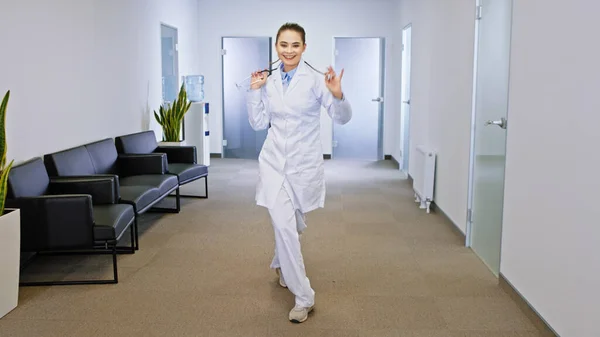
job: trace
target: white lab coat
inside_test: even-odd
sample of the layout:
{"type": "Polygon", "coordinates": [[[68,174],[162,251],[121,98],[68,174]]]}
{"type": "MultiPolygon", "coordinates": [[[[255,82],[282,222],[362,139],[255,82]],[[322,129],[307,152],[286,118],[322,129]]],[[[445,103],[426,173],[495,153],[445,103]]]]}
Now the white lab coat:
{"type": "Polygon", "coordinates": [[[272,208],[284,181],[289,188],[294,207],[305,214],[317,208],[324,207],[325,189],[322,148],[320,130],[321,107],[325,108],[328,114],[335,123],[346,124],[352,118],[352,109],[346,97],[342,100],[335,98],[326,86],[324,76],[314,71],[301,60],[288,87],[284,93],[280,69],[275,70],[261,89],[254,90],[250,89],[247,95],[247,103],[249,122],[254,130],[264,129],[271,125],[259,156],[259,177],[256,192],[257,205],[272,208]]]}

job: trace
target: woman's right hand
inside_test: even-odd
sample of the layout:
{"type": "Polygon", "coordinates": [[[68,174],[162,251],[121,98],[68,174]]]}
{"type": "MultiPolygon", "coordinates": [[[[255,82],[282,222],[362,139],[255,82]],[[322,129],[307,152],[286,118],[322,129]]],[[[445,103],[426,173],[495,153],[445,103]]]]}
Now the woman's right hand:
{"type": "Polygon", "coordinates": [[[253,72],[250,81],[251,79],[251,89],[255,90],[260,88],[266,83],[267,79],[267,74],[266,72],[256,71],[257,72],[253,72]]]}

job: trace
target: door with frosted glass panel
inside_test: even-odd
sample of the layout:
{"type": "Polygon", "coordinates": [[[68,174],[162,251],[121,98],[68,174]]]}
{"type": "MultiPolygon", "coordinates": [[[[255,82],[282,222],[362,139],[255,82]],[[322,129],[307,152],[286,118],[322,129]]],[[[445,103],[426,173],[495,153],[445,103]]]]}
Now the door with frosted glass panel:
{"type": "Polygon", "coordinates": [[[222,37],[223,110],[223,157],[230,158],[257,159],[267,134],[267,130],[254,131],[249,124],[245,97],[246,90],[237,86],[240,82],[254,71],[268,67],[271,60],[271,37],[222,37]]]}
{"type": "Polygon", "coordinates": [[[500,275],[500,265],[504,188],[504,177],[506,150],[509,74],[512,4],[512,0],[477,0],[476,45],[474,99],[472,122],[472,135],[469,185],[469,201],[467,229],[467,243],[496,276],[500,275]]]}
{"type": "Polygon", "coordinates": [[[410,81],[411,77],[412,35],[412,25],[408,24],[402,31],[402,55],[401,60],[402,64],[401,81],[401,97],[402,101],[401,106],[401,125],[400,136],[401,162],[400,169],[408,174],[409,165],[410,145],[410,106],[411,88],[410,81]]]}
{"type": "Polygon", "coordinates": [[[335,37],[334,42],[335,57],[334,68],[337,74],[344,68],[344,74],[342,80],[342,88],[345,96],[352,106],[353,114],[351,121],[345,125],[333,124],[333,159],[339,159],[378,160],[383,159],[382,142],[383,99],[383,84],[384,38],[339,38],[335,37]]]}
{"type": "MultiPolygon", "coordinates": [[[[161,58],[162,80],[162,104],[166,106],[170,105],[176,98],[178,96],[180,83],[178,78],[179,74],[178,54],[178,32],[177,28],[165,24],[161,24],[161,58]]],[[[183,119],[180,136],[180,140],[185,140],[185,121],[183,119]]]]}
{"type": "Polygon", "coordinates": [[[178,33],[176,28],[161,23],[161,41],[162,85],[162,94],[163,102],[172,102],[177,96],[179,88],[178,75],[179,70],[178,69],[178,33]]]}

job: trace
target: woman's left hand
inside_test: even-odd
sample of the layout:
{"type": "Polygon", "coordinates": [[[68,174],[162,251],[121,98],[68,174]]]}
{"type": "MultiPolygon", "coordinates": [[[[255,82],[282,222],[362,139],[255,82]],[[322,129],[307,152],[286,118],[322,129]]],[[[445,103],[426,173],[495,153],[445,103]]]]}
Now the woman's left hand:
{"type": "Polygon", "coordinates": [[[329,66],[327,71],[325,75],[325,83],[327,87],[332,93],[336,98],[341,99],[342,97],[341,81],[342,77],[343,77],[344,69],[342,69],[338,77],[335,72],[331,66],[329,66]]]}

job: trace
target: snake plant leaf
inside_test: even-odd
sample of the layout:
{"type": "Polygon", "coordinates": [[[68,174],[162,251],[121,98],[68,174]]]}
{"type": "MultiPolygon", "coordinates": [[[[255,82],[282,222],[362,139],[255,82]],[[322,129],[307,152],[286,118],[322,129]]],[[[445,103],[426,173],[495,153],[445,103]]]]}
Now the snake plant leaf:
{"type": "Polygon", "coordinates": [[[0,163],[0,170],[4,167],[6,163],[6,155],[7,151],[6,140],[6,130],[5,126],[6,116],[6,112],[10,95],[10,90],[6,92],[6,93],[0,105],[0,158],[1,156],[0,163]]]}
{"type": "Polygon", "coordinates": [[[4,214],[5,203],[7,192],[7,184],[8,176],[13,165],[14,161],[12,161],[6,166],[7,149],[6,140],[6,113],[9,99],[10,95],[10,89],[5,95],[0,105],[0,171],[0,216],[4,214]]]}
{"type": "Polygon", "coordinates": [[[0,216],[4,214],[5,204],[6,197],[8,188],[7,187],[7,182],[10,171],[15,160],[11,160],[7,167],[4,168],[0,174],[0,216]]]}
{"type": "Polygon", "coordinates": [[[154,111],[154,115],[155,119],[158,123],[158,124],[162,125],[162,123],[160,117],[157,113],[158,112],[154,111]]]}

